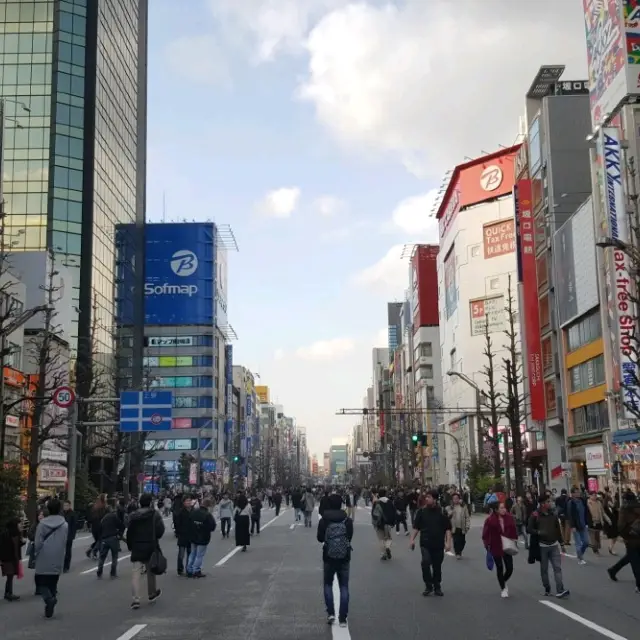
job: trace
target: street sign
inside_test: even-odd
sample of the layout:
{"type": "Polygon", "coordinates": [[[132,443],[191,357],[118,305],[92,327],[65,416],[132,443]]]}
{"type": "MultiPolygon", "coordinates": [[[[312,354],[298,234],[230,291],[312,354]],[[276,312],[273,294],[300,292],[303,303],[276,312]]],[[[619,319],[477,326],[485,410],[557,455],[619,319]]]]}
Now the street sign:
{"type": "Polygon", "coordinates": [[[54,391],[52,400],[55,405],[61,408],[68,408],[74,404],[75,398],[75,393],[71,387],[65,386],[61,386],[54,391]]]}
{"type": "Polygon", "coordinates": [[[142,432],[171,430],[172,424],[173,395],[171,391],[123,391],[120,397],[120,432],[142,432]]]}

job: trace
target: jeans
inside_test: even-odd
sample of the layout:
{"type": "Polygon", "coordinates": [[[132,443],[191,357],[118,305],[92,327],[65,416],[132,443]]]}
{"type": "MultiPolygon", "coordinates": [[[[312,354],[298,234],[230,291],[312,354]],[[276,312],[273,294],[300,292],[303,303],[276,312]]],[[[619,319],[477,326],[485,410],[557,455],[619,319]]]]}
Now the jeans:
{"type": "Polygon", "coordinates": [[[400,525],[402,524],[404,527],[405,534],[408,530],[406,516],[406,511],[405,513],[401,513],[398,517],[396,521],[396,532],[400,532],[400,525]]]}
{"type": "Polygon", "coordinates": [[[12,596],[13,594],[13,590],[14,576],[10,575],[6,577],[5,589],[4,593],[5,597],[8,596],[12,596]]]}
{"type": "Polygon", "coordinates": [[[516,528],[518,536],[518,540],[522,535],[525,545],[525,548],[529,549],[528,548],[529,543],[528,536],[526,526],[526,524],[522,523],[518,524],[516,524],[516,528]]]}
{"type": "Polygon", "coordinates": [[[333,592],[333,587],[334,575],[337,576],[340,594],[339,613],[339,620],[344,621],[347,619],[349,602],[349,573],[350,567],[349,563],[324,562],[323,576],[325,605],[326,605],[327,615],[335,616],[335,608],[333,592]]]}
{"type": "Polygon", "coordinates": [[[115,577],[117,572],[119,545],[118,538],[114,536],[114,537],[107,538],[101,541],[97,573],[98,577],[102,575],[105,561],[109,553],[111,553],[111,568],[110,572],[111,576],[115,577]]]}
{"type": "Polygon", "coordinates": [[[551,591],[549,576],[549,561],[553,569],[556,592],[560,593],[564,591],[563,578],[561,564],[561,554],[559,544],[551,546],[540,545],[540,568],[542,583],[546,593],[551,591]]]}
{"type": "Polygon", "coordinates": [[[38,593],[41,595],[45,603],[49,602],[53,599],[57,597],[57,588],[60,575],[51,575],[35,574],[35,582],[38,593]]]}
{"type": "Polygon", "coordinates": [[[428,548],[421,545],[421,565],[423,581],[427,589],[440,588],[442,580],[442,564],[444,560],[444,548],[428,548]]]}
{"type": "Polygon", "coordinates": [[[260,517],[257,517],[252,515],[251,518],[251,534],[253,534],[255,529],[257,534],[260,534],[260,517]]]}
{"type": "Polygon", "coordinates": [[[203,562],[207,549],[207,545],[199,545],[193,544],[191,547],[191,551],[188,559],[187,568],[187,575],[199,574],[201,571],[203,562]]]}
{"type": "Polygon", "coordinates": [[[281,502],[276,502],[275,505],[275,516],[277,517],[279,515],[281,507],[281,502]]]}
{"type": "Polygon", "coordinates": [[[188,562],[191,548],[190,546],[178,546],[177,567],[177,571],[180,575],[184,572],[185,568],[185,558],[188,562]]]}
{"type": "Polygon", "coordinates": [[[637,589],[640,589],[640,550],[636,547],[633,548],[627,545],[627,556],[631,565],[632,570],[635,580],[637,589]]]}
{"type": "Polygon", "coordinates": [[[505,554],[503,557],[494,557],[494,559],[498,581],[501,589],[505,589],[507,582],[513,573],[513,557],[505,554]]]}
{"type": "Polygon", "coordinates": [[[64,563],[63,567],[65,572],[69,572],[70,568],[72,556],[73,539],[68,539],[67,541],[65,553],[64,563]]]}
{"type": "Polygon", "coordinates": [[[305,509],[304,515],[304,519],[305,527],[311,527],[312,525],[312,511],[306,511],[305,509]]]}
{"type": "Polygon", "coordinates": [[[466,535],[459,528],[454,531],[452,536],[454,552],[456,556],[461,556],[466,544],[466,535]]]}
{"type": "Polygon", "coordinates": [[[302,518],[302,510],[298,507],[296,507],[294,511],[295,516],[295,520],[293,521],[297,522],[301,520],[302,518]]]}
{"type": "Polygon", "coordinates": [[[582,560],[585,552],[589,547],[590,542],[588,528],[586,527],[582,530],[574,530],[573,535],[576,549],[576,553],[579,560],[582,560]]]}
{"type": "Polygon", "coordinates": [[[230,532],[231,528],[231,518],[229,517],[223,517],[219,520],[221,520],[221,530],[223,537],[228,536],[230,532]]]}
{"type": "Polygon", "coordinates": [[[140,598],[141,584],[143,572],[146,574],[148,595],[151,599],[157,592],[156,577],[149,569],[149,563],[139,562],[137,561],[132,563],[132,593],[134,602],[139,602],[140,598]]]}

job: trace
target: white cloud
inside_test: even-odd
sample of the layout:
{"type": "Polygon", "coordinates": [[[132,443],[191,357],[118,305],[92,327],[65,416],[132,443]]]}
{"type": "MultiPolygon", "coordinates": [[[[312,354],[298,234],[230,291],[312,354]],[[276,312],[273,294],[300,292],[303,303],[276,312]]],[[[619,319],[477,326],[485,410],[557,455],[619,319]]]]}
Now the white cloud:
{"type": "Polygon", "coordinates": [[[315,342],[307,346],[298,348],[295,353],[300,359],[315,361],[333,361],[342,357],[352,352],[355,347],[355,342],[348,338],[337,338],[329,340],[315,342]]]}
{"type": "Polygon", "coordinates": [[[274,351],[274,360],[278,361],[283,360],[285,356],[285,352],[283,349],[279,348],[274,351]]]}
{"type": "Polygon", "coordinates": [[[352,279],[354,284],[371,289],[383,294],[400,295],[408,285],[409,277],[409,265],[410,245],[397,244],[391,247],[388,251],[379,261],[355,274],[352,279]]]}
{"type": "Polygon", "coordinates": [[[383,328],[378,331],[374,341],[373,348],[384,348],[388,347],[389,339],[388,328],[383,328]]]}
{"type": "Polygon", "coordinates": [[[347,213],[347,205],[345,201],[339,198],[330,195],[326,195],[318,198],[314,201],[312,207],[315,212],[322,216],[331,217],[342,214],[347,213]]]}
{"type": "Polygon", "coordinates": [[[301,190],[296,187],[285,187],[273,190],[267,193],[257,207],[258,211],[267,217],[280,218],[286,218],[290,217],[297,207],[301,194],[301,190]]]}
{"type": "Polygon", "coordinates": [[[541,64],[558,63],[567,64],[566,77],[586,78],[586,60],[582,0],[537,0],[535,12],[531,12],[531,3],[493,0],[489,11],[486,2],[464,1],[464,20],[460,19],[461,6],[448,0],[408,0],[399,7],[388,3],[380,7],[358,1],[326,14],[311,31],[306,45],[310,56],[308,74],[298,94],[314,105],[319,120],[342,142],[396,155],[409,167],[439,177],[466,155],[473,156],[515,141],[518,118],[523,112],[525,93],[541,64]]]}
{"type": "Polygon", "coordinates": [[[224,55],[215,36],[204,34],[196,36],[186,36],[178,38],[169,43],[166,50],[166,57],[169,69],[177,75],[184,77],[191,82],[211,84],[227,84],[231,79],[224,55]]]}
{"type": "Polygon", "coordinates": [[[409,197],[403,200],[397,205],[392,214],[392,224],[395,229],[413,235],[419,235],[422,241],[426,243],[438,243],[439,238],[438,223],[432,213],[433,207],[436,201],[438,190],[434,189],[423,195],[409,197]]]}

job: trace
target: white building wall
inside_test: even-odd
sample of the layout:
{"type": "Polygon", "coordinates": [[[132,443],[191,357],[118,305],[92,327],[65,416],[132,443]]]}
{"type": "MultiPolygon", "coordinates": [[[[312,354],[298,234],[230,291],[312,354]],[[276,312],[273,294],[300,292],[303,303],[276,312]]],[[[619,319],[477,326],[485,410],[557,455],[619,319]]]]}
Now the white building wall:
{"type": "MultiPolygon", "coordinates": [[[[445,413],[444,418],[444,430],[451,432],[450,425],[467,416],[466,426],[455,431],[462,448],[463,467],[477,448],[475,415],[476,395],[474,389],[462,380],[446,375],[449,370],[458,371],[468,376],[482,389],[486,388],[486,379],[483,370],[487,360],[484,354],[486,341],[483,334],[471,336],[471,301],[482,298],[503,295],[505,306],[507,301],[508,280],[511,275],[514,310],[518,310],[517,295],[517,267],[515,251],[504,255],[484,259],[483,225],[500,220],[512,219],[514,215],[513,200],[511,196],[499,200],[481,204],[459,212],[440,243],[441,249],[438,258],[438,277],[442,386],[442,402],[447,408],[460,407],[460,414],[445,413]],[[452,314],[447,318],[444,264],[452,246],[455,253],[455,279],[457,290],[457,304],[452,314]]],[[[444,482],[458,484],[456,452],[452,442],[447,442],[442,474],[444,482]]],[[[502,386],[502,358],[505,354],[506,335],[498,330],[491,334],[497,371],[498,389],[502,386]]]]}

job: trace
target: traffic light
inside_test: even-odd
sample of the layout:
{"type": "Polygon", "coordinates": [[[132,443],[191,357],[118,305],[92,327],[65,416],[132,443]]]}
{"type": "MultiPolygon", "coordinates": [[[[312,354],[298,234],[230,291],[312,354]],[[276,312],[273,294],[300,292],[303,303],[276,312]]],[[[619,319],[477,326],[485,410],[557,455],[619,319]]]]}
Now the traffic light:
{"type": "Polygon", "coordinates": [[[419,435],[417,434],[413,434],[412,437],[412,442],[415,444],[417,444],[419,440],[419,435]]]}
{"type": "Polygon", "coordinates": [[[233,461],[234,463],[238,463],[240,460],[240,456],[236,455],[233,456],[233,461]]]}
{"type": "Polygon", "coordinates": [[[414,445],[427,446],[427,434],[423,433],[419,433],[419,434],[414,433],[412,436],[412,441],[414,445]]]}

